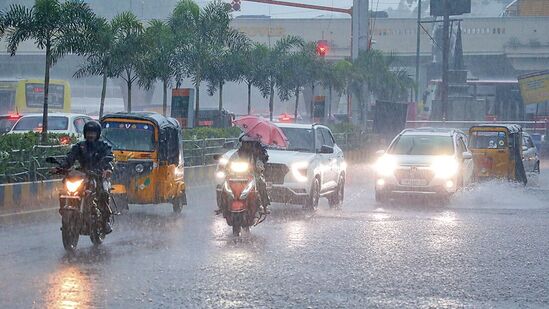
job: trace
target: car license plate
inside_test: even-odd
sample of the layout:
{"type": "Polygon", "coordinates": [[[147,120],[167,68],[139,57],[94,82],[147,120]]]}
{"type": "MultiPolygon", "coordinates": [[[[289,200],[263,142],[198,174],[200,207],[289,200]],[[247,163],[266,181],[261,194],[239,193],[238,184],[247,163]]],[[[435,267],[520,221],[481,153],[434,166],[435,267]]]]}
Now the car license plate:
{"type": "Polygon", "coordinates": [[[402,185],[407,186],[425,186],[427,185],[427,181],[424,179],[402,179],[401,182],[402,185]]]}

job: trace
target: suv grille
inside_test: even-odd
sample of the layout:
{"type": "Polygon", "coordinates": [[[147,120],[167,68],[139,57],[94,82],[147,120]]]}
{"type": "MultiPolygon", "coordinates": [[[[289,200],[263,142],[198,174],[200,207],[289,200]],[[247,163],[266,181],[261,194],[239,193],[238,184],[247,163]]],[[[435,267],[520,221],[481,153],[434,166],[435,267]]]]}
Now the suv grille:
{"type": "Polygon", "coordinates": [[[264,171],[265,178],[267,182],[271,182],[274,184],[283,184],[284,182],[285,175],[288,173],[289,169],[285,164],[281,164],[267,163],[265,167],[265,173],[264,171]]]}
{"type": "Polygon", "coordinates": [[[400,184],[401,182],[402,184],[402,180],[406,179],[410,179],[425,180],[426,184],[430,183],[434,176],[434,174],[432,170],[428,169],[413,167],[409,168],[399,169],[395,171],[395,176],[400,184]]]}

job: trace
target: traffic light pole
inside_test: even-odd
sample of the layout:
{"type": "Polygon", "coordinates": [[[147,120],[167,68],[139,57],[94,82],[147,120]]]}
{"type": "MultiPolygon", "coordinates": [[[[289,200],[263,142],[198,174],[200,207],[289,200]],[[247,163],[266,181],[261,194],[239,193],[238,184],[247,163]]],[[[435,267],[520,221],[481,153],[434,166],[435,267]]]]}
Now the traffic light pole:
{"type": "Polygon", "coordinates": [[[449,0],[444,0],[444,11],[443,30],[443,34],[442,71],[442,85],[441,94],[442,120],[444,121],[448,120],[448,94],[449,88],[448,84],[449,66],[449,47],[450,43],[449,30],[450,23],[449,12],[449,0]]]}
{"type": "Polygon", "coordinates": [[[420,87],[419,83],[420,73],[420,46],[421,42],[420,39],[421,29],[422,7],[422,0],[418,0],[418,5],[417,7],[418,11],[417,26],[416,47],[416,65],[415,84],[416,82],[415,89],[415,99],[416,105],[419,100],[419,91],[420,87]]]}

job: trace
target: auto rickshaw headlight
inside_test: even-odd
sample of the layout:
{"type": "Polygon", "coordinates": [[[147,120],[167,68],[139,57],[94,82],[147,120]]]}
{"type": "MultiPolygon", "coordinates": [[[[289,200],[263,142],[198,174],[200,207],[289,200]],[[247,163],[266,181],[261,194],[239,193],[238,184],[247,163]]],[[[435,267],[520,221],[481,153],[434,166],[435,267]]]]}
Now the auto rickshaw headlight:
{"type": "Polygon", "coordinates": [[[77,192],[77,191],[83,182],[85,180],[81,179],[79,179],[74,181],[66,180],[65,185],[67,189],[68,192],[71,193],[77,192]]]}
{"type": "Polygon", "coordinates": [[[135,171],[138,173],[142,173],[144,170],[144,166],[141,164],[137,164],[135,167],[135,171]]]}

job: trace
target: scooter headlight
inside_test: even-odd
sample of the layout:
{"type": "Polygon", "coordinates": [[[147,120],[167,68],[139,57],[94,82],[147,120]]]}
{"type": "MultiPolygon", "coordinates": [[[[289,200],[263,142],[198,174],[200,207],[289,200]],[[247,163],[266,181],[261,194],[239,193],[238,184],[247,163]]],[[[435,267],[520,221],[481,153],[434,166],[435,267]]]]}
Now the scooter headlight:
{"type": "Polygon", "coordinates": [[[242,192],[240,196],[241,201],[242,200],[245,200],[248,196],[251,191],[255,186],[255,179],[254,179],[250,181],[249,181],[246,187],[245,188],[242,192]]]}
{"type": "Polygon", "coordinates": [[[232,162],[230,165],[230,170],[235,173],[244,173],[248,171],[250,167],[249,163],[247,162],[232,162]]]}
{"type": "Polygon", "coordinates": [[[69,193],[73,193],[77,192],[77,191],[82,184],[84,180],[83,179],[79,179],[74,181],[66,180],[65,184],[66,188],[69,193]]]}

